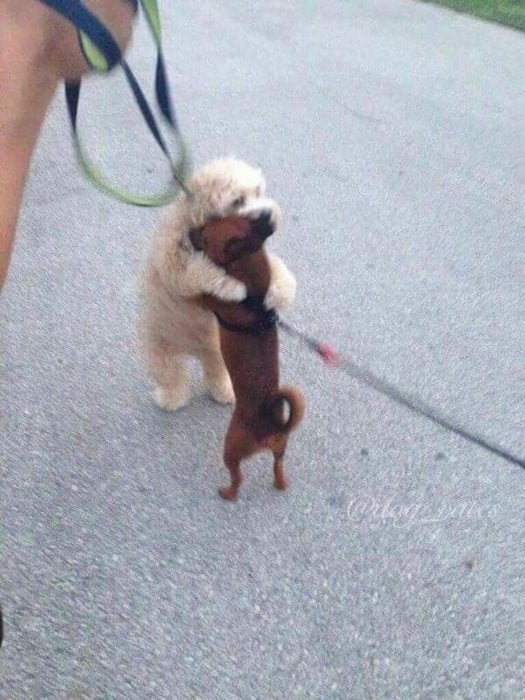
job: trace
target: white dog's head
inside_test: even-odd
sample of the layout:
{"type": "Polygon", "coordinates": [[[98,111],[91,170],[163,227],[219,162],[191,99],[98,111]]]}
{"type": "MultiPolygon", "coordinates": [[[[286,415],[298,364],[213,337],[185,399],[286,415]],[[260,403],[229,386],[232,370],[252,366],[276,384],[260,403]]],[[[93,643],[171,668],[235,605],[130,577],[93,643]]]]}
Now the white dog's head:
{"type": "Polygon", "coordinates": [[[203,246],[199,246],[196,234],[208,224],[221,220],[234,218],[250,220],[265,228],[265,238],[276,230],[281,220],[280,208],[274,200],[265,196],[266,183],[261,170],[235,158],[225,158],[209,162],[193,175],[189,183],[190,193],[181,192],[173,204],[165,210],[161,223],[156,232],[150,259],[164,285],[174,290],[184,289],[183,296],[196,296],[204,290],[202,279],[224,276],[224,270],[218,267],[205,255],[203,246]]]}
{"type": "Polygon", "coordinates": [[[254,203],[265,195],[266,185],[264,177],[261,170],[253,167],[245,162],[234,158],[226,158],[213,161],[207,164],[193,176],[190,182],[190,188],[193,194],[193,206],[198,209],[204,219],[201,224],[215,217],[224,217],[238,214],[240,210],[254,203]]]}
{"type": "Polygon", "coordinates": [[[235,216],[247,216],[253,219],[264,211],[269,212],[274,231],[281,221],[281,210],[275,200],[265,197],[266,185],[262,171],[241,160],[232,157],[211,161],[193,175],[189,183],[191,195],[181,194],[175,204],[168,212],[168,222],[178,230],[185,232],[184,237],[192,229],[201,227],[213,219],[235,216]]]}

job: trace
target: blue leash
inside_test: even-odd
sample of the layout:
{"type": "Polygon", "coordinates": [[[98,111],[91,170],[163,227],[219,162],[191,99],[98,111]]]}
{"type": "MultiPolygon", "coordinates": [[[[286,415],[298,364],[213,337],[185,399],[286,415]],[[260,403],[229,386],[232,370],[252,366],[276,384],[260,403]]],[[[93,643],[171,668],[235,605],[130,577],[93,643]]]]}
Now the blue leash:
{"type": "MultiPolygon", "coordinates": [[[[156,118],[138,81],[126,61],[114,37],[104,24],[79,0],[39,0],[61,15],[76,27],[81,48],[88,64],[94,71],[103,73],[108,72],[118,65],[122,67],[128,83],[145,122],[154,139],[168,161],[173,180],[161,194],[154,196],[145,196],[128,193],[109,183],[85,153],[78,134],[77,120],[81,81],[66,82],[65,92],[75,150],[79,164],[89,180],[106,193],[123,202],[140,206],[162,206],[173,200],[179,188],[190,194],[186,181],[189,170],[189,156],[178,126],[170,93],[161,42],[161,26],[157,0],[140,0],[140,4],[157,48],[157,59],[155,81],[155,91],[156,101],[164,121],[176,144],[178,153],[177,158],[173,160],[156,118]]],[[[131,0],[136,13],[139,6],[138,0],[131,0]]]]}

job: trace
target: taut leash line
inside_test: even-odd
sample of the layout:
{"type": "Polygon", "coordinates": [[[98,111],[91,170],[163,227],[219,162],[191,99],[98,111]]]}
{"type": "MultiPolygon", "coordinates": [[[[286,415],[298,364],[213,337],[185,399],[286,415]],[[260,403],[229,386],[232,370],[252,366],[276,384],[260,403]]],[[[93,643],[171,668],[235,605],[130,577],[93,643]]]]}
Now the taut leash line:
{"type": "Polygon", "coordinates": [[[351,359],[338,353],[328,343],[323,343],[302,332],[298,331],[286,322],[279,320],[278,325],[290,335],[298,338],[311,349],[322,357],[327,364],[341,369],[346,374],[415,413],[425,417],[436,424],[491,453],[513,464],[525,469],[525,459],[519,457],[496,444],[457,425],[439,413],[436,409],[417,398],[406,393],[397,388],[394,384],[382,379],[369,370],[361,367],[351,359]]]}

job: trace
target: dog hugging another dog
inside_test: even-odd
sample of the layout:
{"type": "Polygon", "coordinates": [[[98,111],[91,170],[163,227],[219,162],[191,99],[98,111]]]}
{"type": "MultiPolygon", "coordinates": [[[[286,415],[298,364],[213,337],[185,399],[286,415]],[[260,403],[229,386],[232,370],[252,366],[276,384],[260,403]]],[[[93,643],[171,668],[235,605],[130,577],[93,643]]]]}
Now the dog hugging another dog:
{"type": "Polygon", "coordinates": [[[218,491],[223,498],[235,501],[242,479],[239,462],[263,450],[272,451],[274,458],[274,485],[281,490],[287,487],[283,458],[290,432],[301,421],[304,411],[303,399],[297,390],[279,387],[278,339],[276,326],[277,312],[290,306],[295,299],[296,281],[280,258],[264,250],[264,242],[276,229],[280,220],[280,210],[276,202],[265,196],[265,181],[261,171],[237,159],[229,158],[211,162],[194,175],[190,182],[191,197],[183,192],[168,210],[154,236],[145,274],[142,340],[149,371],[155,383],[154,399],[162,409],[175,411],[190,400],[187,360],[190,355],[200,360],[209,392],[219,404],[236,404],[224,445],[224,460],[230,474],[230,485],[218,491]]]}

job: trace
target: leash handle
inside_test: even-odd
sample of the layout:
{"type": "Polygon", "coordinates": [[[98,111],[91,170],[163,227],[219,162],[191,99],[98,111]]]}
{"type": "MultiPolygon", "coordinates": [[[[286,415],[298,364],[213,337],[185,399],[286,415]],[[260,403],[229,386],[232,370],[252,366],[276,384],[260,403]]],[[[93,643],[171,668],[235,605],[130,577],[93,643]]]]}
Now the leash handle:
{"type": "MultiPolygon", "coordinates": [[[[155,81],[156,102],[176,147],[177,157],[173,160],[154,114],[135,75],[125,60],[113,36],[100,20],[78,0],[40,0],[66,18],[77,28],[81,48],[90,67],[99,72],[109,72],[117,63],[121,65],[136,102],[149,130],[168,162],[172,180],[160,194],[152,196],[130,193],[110,183],[98,168],[87,156],[78,134],[78,107],[80,96],[81,81],[66,82],[65,89],[66,102],[71,124],[73,143],[78,163],[88,179],[103,192],[124,203],[146,207],[164,206],[173,200],[179,188],[190,194],[186,181],[190,168],[189,153],[177,124],[168,84],[161,40],[161,24],[157,0],[139,0],[157,49],[157,59],[155,81]]],[[[138,7],[137,0],[132,0],[134,7],[138,7]]]]}
{"type": "Polygon", "coordinates": [[[110,31],[106,27],[91,10],[78,0],[41,0],[42,3],[61,15],[77,28],[80,40],[80,44],[89,65],[96,71],[105,72],[110,70],[120,62],[122,55],[120,48],[110,31]]]}

